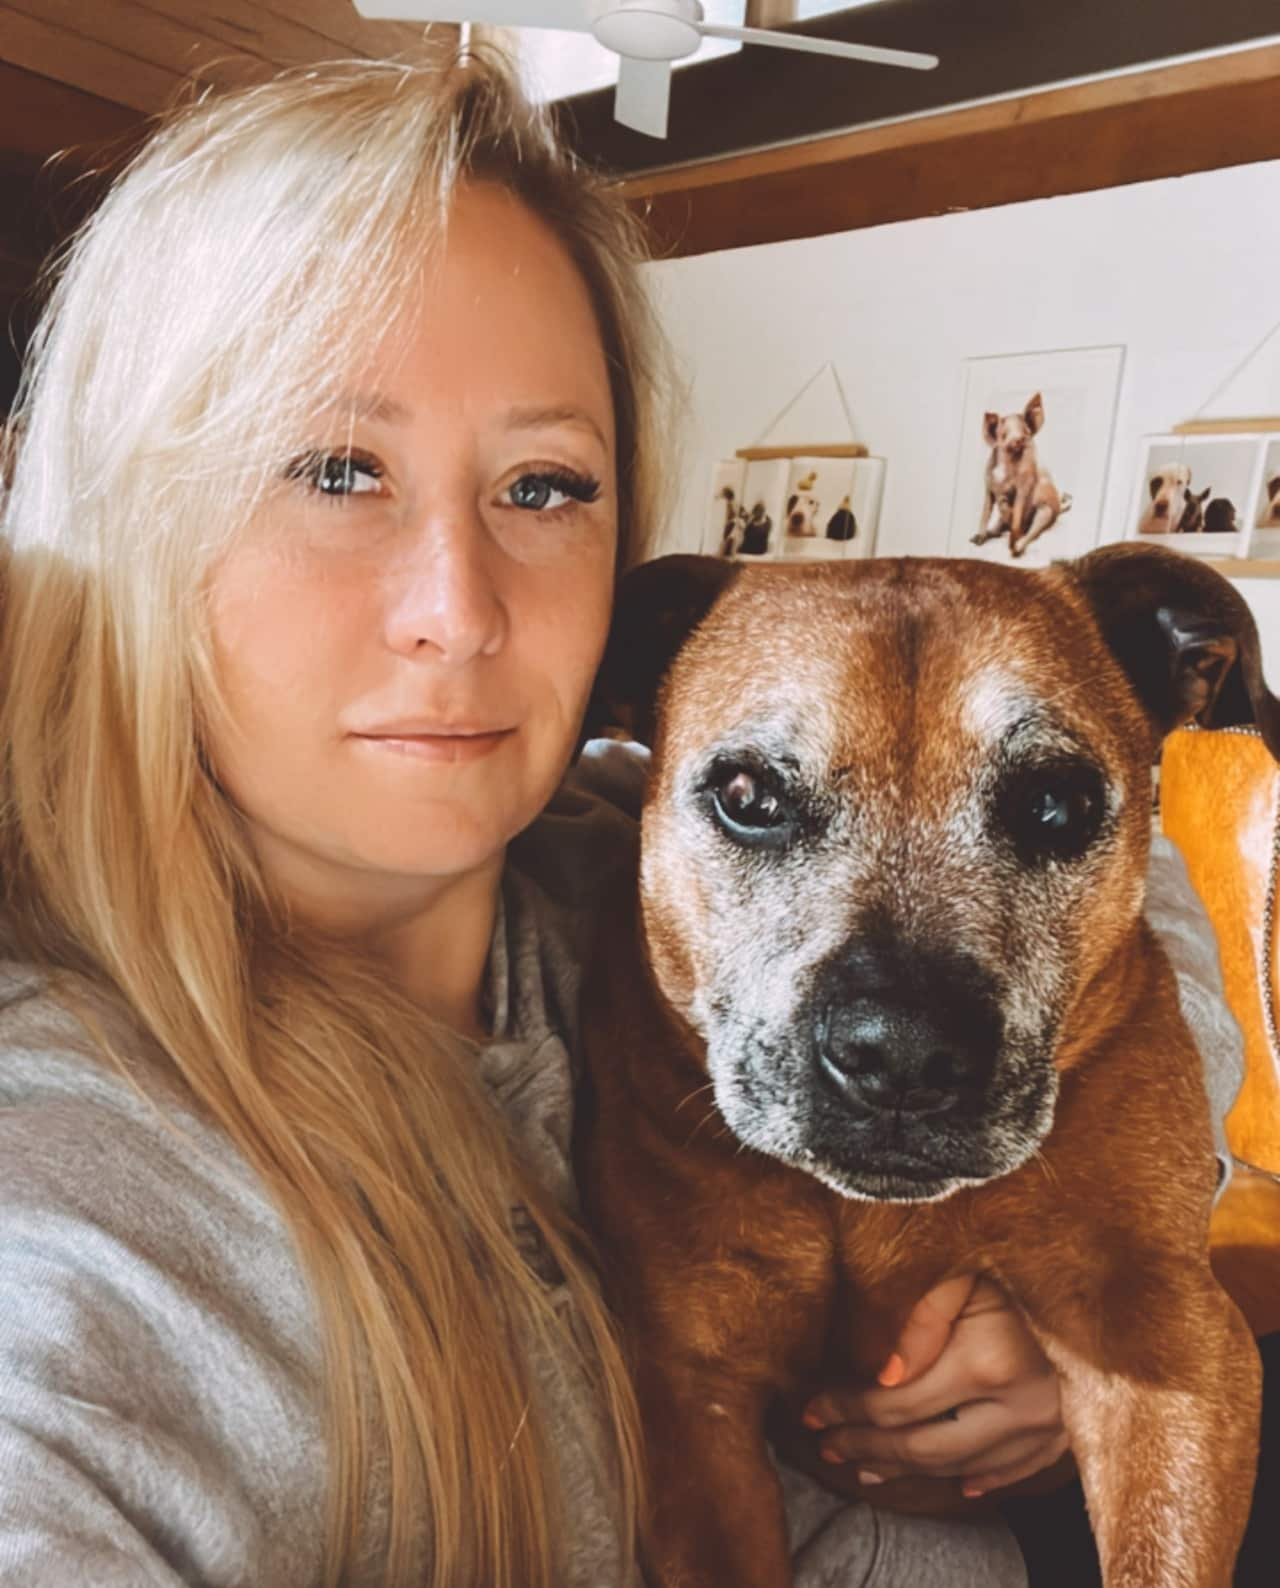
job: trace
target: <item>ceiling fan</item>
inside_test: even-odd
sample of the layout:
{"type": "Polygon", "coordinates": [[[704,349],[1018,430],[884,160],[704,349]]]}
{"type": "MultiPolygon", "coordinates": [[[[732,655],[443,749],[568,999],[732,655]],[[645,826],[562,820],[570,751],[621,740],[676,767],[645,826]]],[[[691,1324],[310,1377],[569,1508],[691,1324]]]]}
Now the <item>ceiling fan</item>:
{"type": "Polygon", "coordinates": [[[363,17],[427,22],[476,23],[515,27],[532,27],[588,33],[621,58],[614,111],[620,123],[656,138],[666,137],[673,62],[695,53],[704,38],[712,37],[919,70],[930,70],[940,63],[933,55],[835,41],[760,28],[730,26],[705,22],[700,0],[352,0],[363,17]]]}

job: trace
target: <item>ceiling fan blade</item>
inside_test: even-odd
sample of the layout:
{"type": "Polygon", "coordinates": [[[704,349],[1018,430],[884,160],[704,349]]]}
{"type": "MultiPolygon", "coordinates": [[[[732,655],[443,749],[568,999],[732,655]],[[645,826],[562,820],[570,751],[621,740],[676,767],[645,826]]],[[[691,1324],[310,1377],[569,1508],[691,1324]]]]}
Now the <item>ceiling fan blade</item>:
{"type": "Polygon", "coordinates": [[[826,55],[918,70],[930,70],[939,66],[939,58],[933,55],[844,42],[781,31],[703,23],[698,23],[698,31],[705,36],[826,55]]]}
{"type": "Polygon", "coordinates": [[[529,0],[352,0],[355,9],[363,18],[417,22],[477,23],[500,26],[516,26],[589,32],[592,20],[588,0],[539,0],[536,5],[529,0]]]}
{"type": "Polygon", "coordinates": [[[671,62],[663,60],[651,60],[622,56],[620,60],[614,111],[616,120],[633,129],[655,138],[665,138],[667,134],[672,71],[671,62]]]}

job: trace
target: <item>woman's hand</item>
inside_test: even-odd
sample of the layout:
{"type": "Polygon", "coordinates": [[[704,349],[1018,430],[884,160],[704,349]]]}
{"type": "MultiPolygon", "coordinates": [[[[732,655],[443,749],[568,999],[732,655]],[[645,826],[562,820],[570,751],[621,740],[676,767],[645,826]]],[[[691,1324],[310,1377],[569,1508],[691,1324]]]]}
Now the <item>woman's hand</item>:
{"type": "Polygon", "coordinates": [[[1012,1303],[993,1282],[971,1274],[943,1281],[926,1295],[911,1313],[875,1388],[827,1390],[810,1402],[803,1419],[808,1428],[825,1430],[819,1445],[824,1461],[856,1463],[860,1481],[871,1483],[906,1475],[961,1478],[963,1495],[973,1498],[1027,1477],[1057,1461],[1070,1448],[1062,1421],[1058,1378],[1012,1303]]]}

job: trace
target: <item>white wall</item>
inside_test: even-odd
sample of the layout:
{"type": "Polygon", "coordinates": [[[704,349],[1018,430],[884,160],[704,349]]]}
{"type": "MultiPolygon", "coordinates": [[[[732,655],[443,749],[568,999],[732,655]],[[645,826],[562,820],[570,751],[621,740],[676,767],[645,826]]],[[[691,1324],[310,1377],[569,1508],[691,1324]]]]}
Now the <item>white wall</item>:
{"type": "MultiPolygon", "coordinates": [[[[1127,346],[1101,538],[1120,539],[1132,499],[1140,438],[1187,418],[1280,317],[1280,161],[1175,179],[650,265],[650,283],[691,387],[687,432],[672,465],[680,470],[680,502],[660,549],[697,549],[711,464],[751,441],[821,364],[832,359],[850,400],[859,438],[889,460],[877,550],[882,554],[943,554],[960,437],[963,359],[974,356],[1108,344],[1127,346]]],[[[1267,677],[1280,690],[1280,579],[1240,582],[1260,624],[1267,677]]]]}

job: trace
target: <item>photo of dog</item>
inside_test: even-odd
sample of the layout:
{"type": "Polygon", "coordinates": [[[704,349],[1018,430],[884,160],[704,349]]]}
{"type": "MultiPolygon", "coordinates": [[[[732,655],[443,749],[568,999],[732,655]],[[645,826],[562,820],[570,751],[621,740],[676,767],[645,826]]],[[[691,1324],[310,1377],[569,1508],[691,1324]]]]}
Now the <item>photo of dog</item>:
{"type": "Polygon", "coordinates": [[[795,483],[795,487],[788,496],[785,511],[786,535],[804,538],[816,537],[818,533],[818,519],[822,509],[821,502],[812,493],[817,482],[817,470],[809,470],[795,483]]]}
{"type": "Polygon", "coordinates": [[[746,517],[743,501],[747,466],[744,460],[733,458],[720,461],[714,466],[700,549],[708,554],[728,558],[736,557],[740,552],[744,536],[746,517]]]}
{"type": "Polygon", "coordinates": [[[801,457],[792,460],[787,482],[782,553],[786,560],[831,561],[869,556],[874,545],[885,466],[883,458],[831,458],[801,457]]]}
{"type": "Polygon", "coordinates": [[[1248,539],[1247,556],[1259,559],[1280,558],[1280,437],[1269,437],[1261,447],[1262,455],[1259,482],[1253,500],[1252,510],[1247,513],[1248,522],[1252,527],[1248,539]]]}
{"type": "Polygon", "coordinates": [[[963,404],[956,436],[956,462],[947,540],[948,554],[1016,566],[1045,567],[1055,560],[1085,554],[1098,544],[1105,519],[1104,502],[1124,353],[1119,345],[970,358],[965,362],[963,404]]]}
{"type": "Polygon", "coordinates": [[[1203,533],[1237,533],[1241,527],[1236,508],[1230,500],[1224,497],[1218,497],[1209,502],[1203,512],[1203,533]]]}
{"type": "Polygon", "coordinates": [[[1165,466],[1149,480],[1150,505],[1139,527],[1140,535],[1182,533],[1199,526],[1200,504],[1212,488],[1206,488],[1200,499],[1191,495],[1191,469],[1188,465],[1177,463],[1165,466]]]}
{"type": "Polygon", "coordinates": [[[1259,441],[1244,436],[1191,434],[1164,438],[1150,438],[1143,444],[1138,492],[1130,534],[1136,538],[1167,537],[1169,546],[1181,552],[1206,557],[1243,557],[1249,536],[1247,506],[1254,496],[1254,482],[1259,465],[1259,441]]]}
{"type": "Polygon", "coordinates": [[[751,507],[745,518],[738,548],[738,555],[753,557],[762,557],[768,555],[773,528],[773,520],[769,515],[764,500],[757,500],[751,507]]]}
{"type": "Polygon", "coordinates": [[[832,541],[847,542],[853,540],[857,534],[857,521],[851,507],[851,498],[846,494],[841,500],[839,505],[828,521],[826,527],[826,538],[832,541]]]}
{"type": "Polygon", "coordinates": [[[986,493],[980,526],[971,543],[980,546],[997,537],[1007,536],[1010,557],[1021,557],[1028,546],[1044,535],[1073,504],[1070,492],[1060,492],[1046,466],[1041,462],[1035,440],[1045,423],[1045,408],[1041,392],[1030,397],[1021,412],[1002,415],[987,410],[982,419],[982,439],[989,452],[985,476],[986,493]]]}

